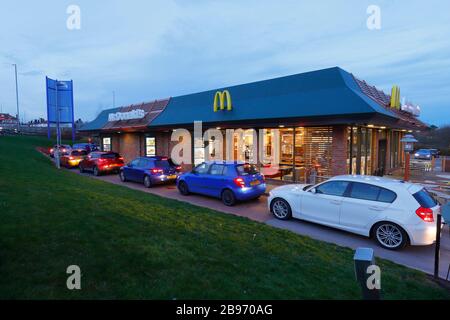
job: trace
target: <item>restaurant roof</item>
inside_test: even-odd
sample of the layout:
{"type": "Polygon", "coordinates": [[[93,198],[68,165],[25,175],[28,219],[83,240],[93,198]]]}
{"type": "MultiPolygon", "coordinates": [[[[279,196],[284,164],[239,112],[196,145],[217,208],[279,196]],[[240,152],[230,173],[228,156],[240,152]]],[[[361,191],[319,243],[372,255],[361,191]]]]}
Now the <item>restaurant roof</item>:
{"type": "MultiPolygon", "coordinates": [[[[252,123],[274,119],[289,121],[323,118],[332,121],[339,118],[343,119],[359,117],[363,118],[378,117],[397,124],[402,127],[427,127],[421,121],[412,115],[389,107],[390,96],[363,81],[358,79],[348,72],[338,67],[331,68],[238,85],[230,86],[202,92],[179,96],[164,100],[166,104],[157,115],[145,122],[149,128],[168,127],[187,125],[192,125],[194,121],[201,121],[205,123],[240,123],[245,122],[252,123]],[[214,111],[214,102],[216,94],[229,91],[232,106],[231,110],[220,110],[214,111]]],[[[108,114],[124,110],[131,110],[137,106],[131,106],[105,110],[92,122],[83,127],[81,131],[91,131],[103,129],[115,129],[121,126],[108,124],[108,114]]]]}

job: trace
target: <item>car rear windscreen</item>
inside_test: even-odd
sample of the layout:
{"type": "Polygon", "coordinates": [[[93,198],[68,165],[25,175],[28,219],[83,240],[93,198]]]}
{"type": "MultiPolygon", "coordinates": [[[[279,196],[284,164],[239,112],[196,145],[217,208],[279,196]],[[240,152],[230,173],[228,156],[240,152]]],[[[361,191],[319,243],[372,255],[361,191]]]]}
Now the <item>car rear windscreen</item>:
{"type": "Polygon", "coordinates": [[[155,160],[155,167],[160,168],[169,168],[171,166],[168,160],[155,160]]]}
{"type": "Polygon", "coordinates": [[[76,151],[72,151],[71,155],[74,156],[83,156],[87,155],[87,152],[83,150],[74,150],[76,151]]]}
{"type": "Polygon", "coordinates": [[[255,165],[245,164],[243,165],[238,165],[237,167],[238,175],[245,175],[254,174],[258,174],[259,172],[256,166],[255,165]]]}
{"type": "Polygon", "coordinates": [[[103,159],[115,159],[120,157],[121,156],[117,153],[105,153],[107,154],[102,154],[101,157],[103,159]]]}
{"type": "Polygon", "coordinates": [[[434,199],[428,192],[426,189],[421,189],[421,190],[413,194],[413,196],[420,205],[425,208],[432,208],[436,206],[438,204],[437,203],[434,199]]]}

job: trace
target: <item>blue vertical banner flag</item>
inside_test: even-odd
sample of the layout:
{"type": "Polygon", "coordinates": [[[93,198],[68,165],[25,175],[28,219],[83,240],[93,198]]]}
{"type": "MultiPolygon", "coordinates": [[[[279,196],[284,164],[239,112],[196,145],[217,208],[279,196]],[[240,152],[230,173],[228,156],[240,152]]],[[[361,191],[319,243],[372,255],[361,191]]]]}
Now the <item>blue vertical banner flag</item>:
{"type": "Polygon", "coordinates": [[[46,78],[47,106],[48,135],[50,139],[50,128],[51,124],[56,124],[58,136],[60,134],[59,130],[60,124],[71,124],[72,128],[72,139],[75,140],[74,110],[73,95],[73,81],[64,81],[54,80],[47,77],[46,78]]]}

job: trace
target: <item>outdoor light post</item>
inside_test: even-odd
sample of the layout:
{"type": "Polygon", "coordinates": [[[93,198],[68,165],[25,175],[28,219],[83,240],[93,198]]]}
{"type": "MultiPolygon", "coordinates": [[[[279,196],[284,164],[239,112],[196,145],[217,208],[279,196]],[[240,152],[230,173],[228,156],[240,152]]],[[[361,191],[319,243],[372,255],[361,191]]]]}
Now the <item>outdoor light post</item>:
{"type": "Polygon", "coordinates": [[[404,181],[409,181],[410,169],[410,152],[414,150],[414,143],[417,142],[413,135],[407,134],[400,140],[403,144],[404,142],[405,162],[404,181]]]}
{"type": "Polygon", "coordinates": [[[20,130],[20,119],[19,114],[20,116],[19,109],[19,101],[18,86],[17,69],[17,64],[11,64],[14,66],[15,72],[15,78],[16,94],[16,98],[17,116],[17,130],[18,134],[20,130]]]}

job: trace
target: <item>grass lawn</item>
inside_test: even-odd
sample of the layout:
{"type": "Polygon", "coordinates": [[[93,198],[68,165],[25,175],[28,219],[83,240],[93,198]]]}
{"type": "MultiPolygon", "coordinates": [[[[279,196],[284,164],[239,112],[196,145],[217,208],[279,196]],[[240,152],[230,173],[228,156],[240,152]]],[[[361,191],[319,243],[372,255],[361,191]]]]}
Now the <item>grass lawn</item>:
{"type": "MultiPolygon", "coordinates": [[[[48,159],[35,151],[35,147],[53,144],[44,138],[30,137],[0,137],[0,298],[37,299],[120,299],[219,299],[360,299],[360,291],[354,279],[353,262],[353,251],[281,230],[243,218],[230,215],[114,185],[54,168],[48,159]],[[66,287],[66,268],[71,264],[79,265],[82,271],[82,290],[69,291],[66,287]]],[[[437,285],[424,274],[383,260],[377,260],[382,272],[382,289],[384,299],[450,299],[450,293],[437,285]]]]}

